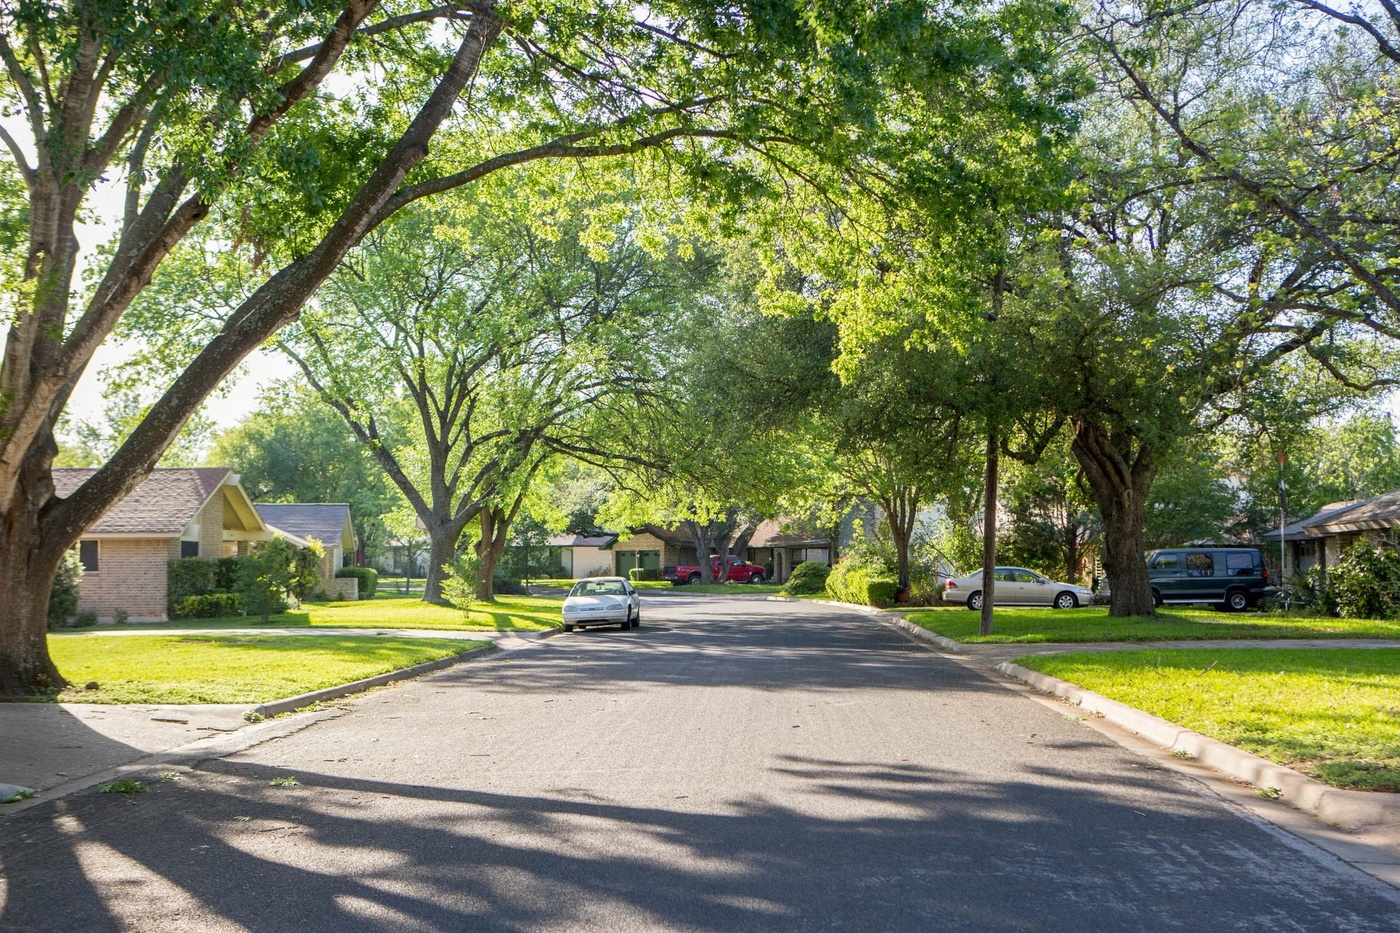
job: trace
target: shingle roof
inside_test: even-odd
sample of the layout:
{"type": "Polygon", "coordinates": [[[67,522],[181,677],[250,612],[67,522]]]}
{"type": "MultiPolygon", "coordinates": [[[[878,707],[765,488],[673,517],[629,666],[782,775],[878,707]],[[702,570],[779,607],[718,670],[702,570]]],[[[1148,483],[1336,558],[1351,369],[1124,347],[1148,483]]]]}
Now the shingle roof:
{"type": "Polygon", "coordinates": [[[785,529],[783,520],[766,519],[758,525],[748,546],[755,548],[812,546],[819,547],[827,547],[830,543],[830,537],[813,534],[811,529],[796,527],[785,529]]]}
{"type": "MultiPolygon", "coordinates": [[[[155,470],[134,490],[115,505],[86,531],[97,534],[149,534],[153,536],[176,536],[182,533],[203,506],[225,481],[232,471],[223,467],[205,468],[168,468],[155,470]]],[[[63,498],[72,493],[97,471],[92,468],[60,468],[52,471],[57,494],[63,498]]]]}
{"type": "Polygon", "coordinates": [[[1400,489],[1349,505],[1332,513],[1322,514],[1306,521],[1306,530],[1315,534],[1333,534],[1366,530],[1387,530],[1400,525],[1400,489]]]}
{"type": "Polygon", "coordinates": [[[255,506],[264,522],[299,538],[305,539],[314,537],[327,547],[345,547],[343,540],[345,527],[350,518],[349,504],[339,503],[326,504],[280,503],[264,504],[259,502],[255,506]]]}
{"type": "Polygon", "coordinates": [[[614,533],[605,533],[598,535],[588,536],[572,534],[563,534],[551,536],[547,542],[550,547],[579,547],[606,548],[611,546],[616,542],[618,535],[614,533]]]}

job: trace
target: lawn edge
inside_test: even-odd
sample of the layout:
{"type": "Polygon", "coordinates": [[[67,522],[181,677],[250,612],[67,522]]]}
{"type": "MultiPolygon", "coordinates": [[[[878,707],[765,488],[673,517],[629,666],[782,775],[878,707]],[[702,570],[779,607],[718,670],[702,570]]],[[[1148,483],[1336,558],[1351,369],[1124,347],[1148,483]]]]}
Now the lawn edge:
{"type": "Polygon", "coordinates": [[[489,654],[500,649],[493,643],[435,660],[295,696],[253,706],[249,711],[267,718],[277,716],[313,705],[320,702],[336,699],[362,692],[397,681],[410,679],[489,654]]]}
{"type": "Polygon", "coordinates": [[[1263,790],[1276,789],[1284,803],[1349,832],[1382,824],[1400,825],[1400,795],[1334,788],[1299,772],[1115,700],[1060,679],[1008,661],[998,664],[995,669],[1044,693],[1054,695],[1130,731],[1167,750],[1185,752],[1200,763],[1234,779],[1263,790]]]}
{"type": "Polygon", "coordinates": [[[965,650],[963,644],[925,628],[902,617],[896,617],[889,620],[891,624],[918,639],[931,642],[947,650],[955,652],[961,652],[965,650]]]}

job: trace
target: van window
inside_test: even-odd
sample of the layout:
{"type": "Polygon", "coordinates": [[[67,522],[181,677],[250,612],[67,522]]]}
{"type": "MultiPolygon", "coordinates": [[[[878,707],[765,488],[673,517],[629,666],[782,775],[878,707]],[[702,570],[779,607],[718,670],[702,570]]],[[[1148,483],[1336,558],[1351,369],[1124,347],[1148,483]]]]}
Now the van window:
{"type": "Polygon", "coordinates": [[[1226,558],[1227,576],[1252,576],[1255,572],[1253,552],[1228,552],[1226,558]]]}
{"type": "Polygon", "coordinates": [[[1175,553],[1163,553],[1157,555],[1153,560],[1149,569],[1175,572],[1178,568],[1178,559],[1179,555],[1175,553]]]}
{"type": "Polygon", "coordinates": [[[1185,575],[1192,577],[1210,577],[1214,575],[1214,561],[1209,553],[1187,553],[1185,563],[1185,575]]]}

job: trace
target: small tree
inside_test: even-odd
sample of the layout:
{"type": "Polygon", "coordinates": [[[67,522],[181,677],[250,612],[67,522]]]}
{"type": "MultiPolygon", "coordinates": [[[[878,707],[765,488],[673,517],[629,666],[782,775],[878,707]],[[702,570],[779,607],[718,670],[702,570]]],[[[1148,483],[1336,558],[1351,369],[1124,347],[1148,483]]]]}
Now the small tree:
{"type": "Polygon", "coordinates": [[[274,538],[255,548],[240,564],[236,587],[243,609],[250,615],[258,615],[263,623],[267,623],[271,614],[284,611],[287,607],[288,596],[296,582],[297,548],[284,538],[274,538]]]}
{"type": "Polygon", "coordinates": [[[306,547],[295,550],[292,565],[291,581],[288,589],[298,602],[303,601],[317,589],[321,581],[319,568],[324,556],[324,547],[318,539],[308,538],[306,547]]]}
{"type": "Polygon", "coordinates": [[[60,627],[76,613],[79,597],[79,585],[83,575],[83,567],[76,549],[72,549],[64,555],[54,579],[50,592],[48,607],[48,627],[52,629],[60,627]]]}

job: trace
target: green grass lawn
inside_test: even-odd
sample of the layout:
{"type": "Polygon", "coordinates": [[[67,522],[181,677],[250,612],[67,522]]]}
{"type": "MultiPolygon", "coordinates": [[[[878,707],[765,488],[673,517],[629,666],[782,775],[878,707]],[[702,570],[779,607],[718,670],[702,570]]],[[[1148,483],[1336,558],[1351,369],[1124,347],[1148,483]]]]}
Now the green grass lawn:
{"type": "Polygon", "coordinates": [[[1058,677],[1209,736],[1310,774],[1336,787],[1400,792],[1400,649],[1185,649],[1026,657],[1018,664],[1058,677]]]}
{"type": "MultiPolygon", "coordinates": [[[[476,602],[468,615],[453,607],[423,603],[419,598],[379,593],[371,600],[304,604],[301,609],[271,616],[269,624],[284,627],[465,630],[542,630],[561,625],[561,598],[536,596],[501,596],[493,603],[476,602]]],[[[157,631],[172,628],[216,629],[261,626],[261,620],[256,617],[242,616],[208,620],[177,620],[165,623],[134,623],[126,626],[126,630],[157,631]]]]}
{"type": "Polygon", "coordinates": [[[49,635],[49,651],[60,671],[75,685],[59,698],[66,701],[119,704],[134,703],[256,703],[276,700],[454,655],[489,643],[480,641],[359,636],[316,636],[146,635],[115,637],[92,637],[79,634],[49,635]],[[101,688],[90,692],[82,687],[95,680],[101,688]]]}
{"type": "Polygon", "coordinates": [[[1163,608],[1156,617],[1109,619],[1107,606],[1097,606],[1068,610],[1045,608],[1004,608],[995,610],[993,635],[978,635],[979,614],[962,608],[946,607],[908,613],[905,617],[919,626],[962,643],[1038,643],[1127,642],[1171,640],[1346,638],[1400,638],[1400,621],[1341,619],[1325,617],[1287,617],[1254,613],[1237,614],[1190,608],[1163,608]]]}
{"type": "MultiPolygon", "coordinates": [[[[688,584],[677,587],[666,581],[633,581],[634,587],[639,590],[661,589],[672,590],[680,594],[707,595],[728,594],[733,595],[754,594],[775,594],[781,591],[782,584],[766,584],[758,585],[732,582],[708,584],[688,584]]],[[[531,582],[531,586],[552,587],[567,589],[573,586],[576,580],[545,580],[531,582]]]]}

